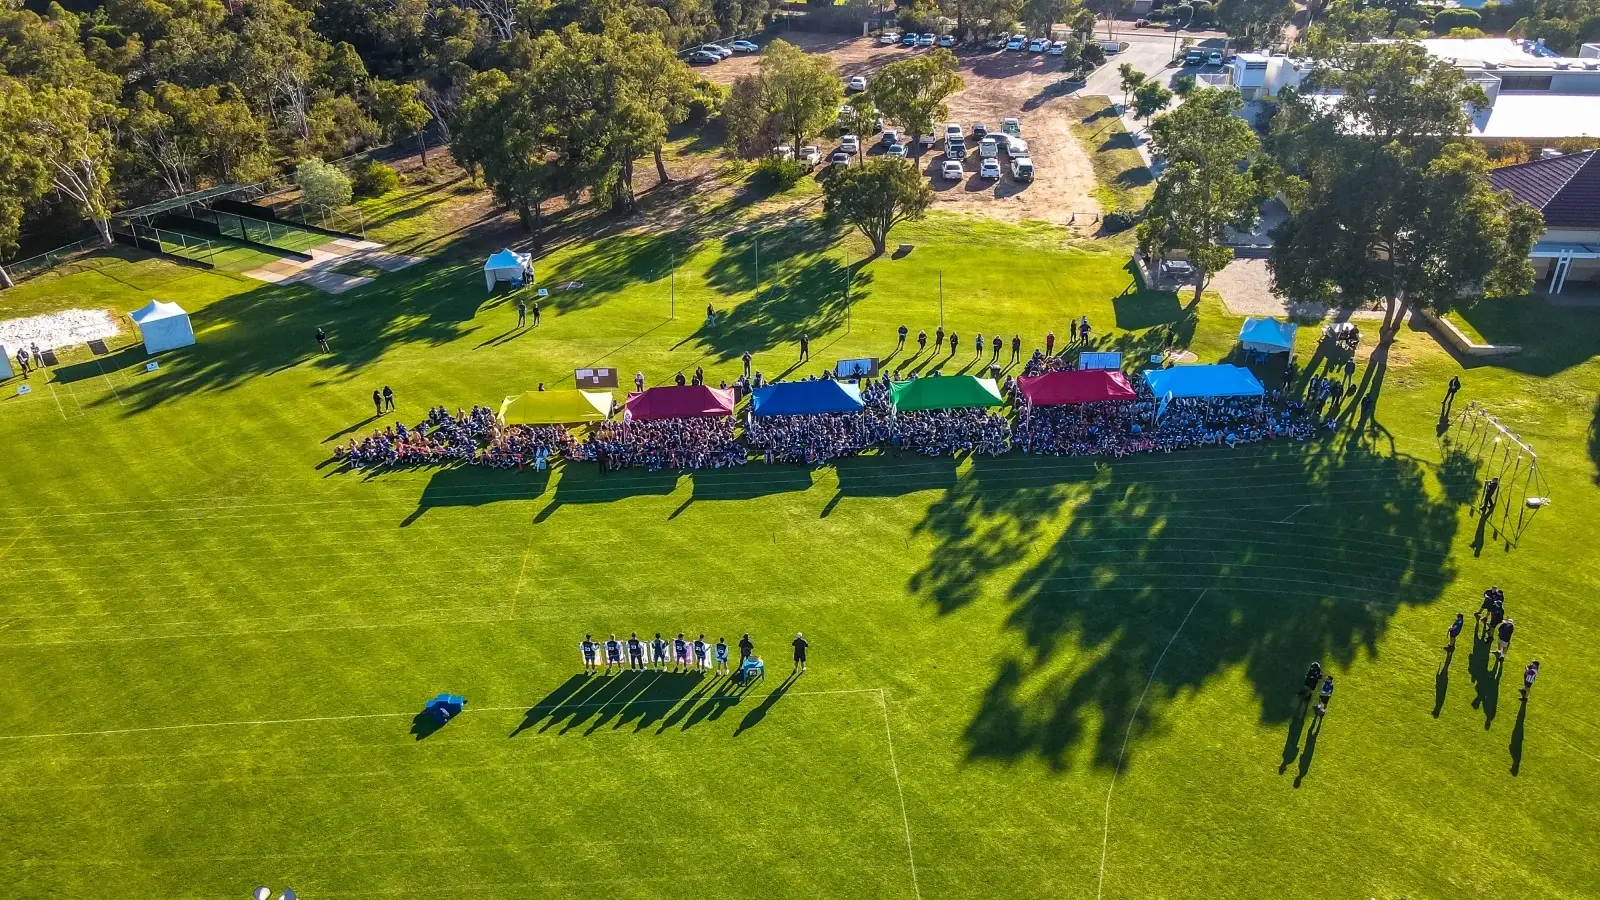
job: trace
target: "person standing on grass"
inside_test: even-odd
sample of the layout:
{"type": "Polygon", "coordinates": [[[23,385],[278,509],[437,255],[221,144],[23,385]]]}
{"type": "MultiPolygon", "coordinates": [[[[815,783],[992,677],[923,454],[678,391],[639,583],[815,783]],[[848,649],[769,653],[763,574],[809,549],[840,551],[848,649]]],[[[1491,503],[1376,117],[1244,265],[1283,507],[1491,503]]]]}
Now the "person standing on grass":
{"type": "Polygon", "coordinates": [[[605,644],[605,649],[607,662],[606,669],[606,674],[611,674],[613,666],[620,670],[621,666],[621,643],[617,640],[616,636],[613,632],[605,644]]]}
{"type": "Polygon", "coordinates": [[[695,668],[701,672],[709,668],[707,662],[708,645],[702,632],[693,643],[693,649],[695,660],[695,668]]]}
{"type": "Polygon", "coordinates": [[[981,332],[976,335],[975,342],[975,356],[980,357],[984,351],[985,347],[985,341],[981,332]]]}
{"type": "Polygon", "coordinates": [[[1070,344],[1076,344],[1078,340],[1078,323],[1076,319],[1069,319],[1070,335],[1070,344]]]}
{"type": "Polygon", "coordinates": [[[1443,404],[1443,411],[1447,415],[1453,406],[1453,402],[1461,387],[1461,382],[1459,376],[1452,375],[1448,383],[1446,393],[1443,404]]]}
{"type": "Polygon", "coordinates": [[[1491,602],[1487,624],[1484,634],[1485,641],[1493,640],[1498,628],[1506,617],[1503,599],[1502,601],[1497,595],[1491,602]]]}
{"type": "Polygon", "coordinates": [[[30,379],[30,363],[28,354],[25,349],[19,348],[16,352],[15,356],[22,374],[25,379],[30,379]]]}
{"type": "Polygon", "coordinates": [[[704,384],[704,374],[703,367],[697,365],[692,381],[695,386],[700,386],[704,384]]]}
{"type": "Polygon", "coordinates": [[[1308,701],[1314,693],[1321,678],[1323,669],[1319,661],[1313,661],[1308,668],[1301,693],[1308,701]]]}
{"type": "Polygon", "coordinates": [[[705,325],[710,326],[715,324],[715,313],[714,306],[710,303],[707,304],[706,311],[705,325]]]}
{"type": "Polygon", "coordinates": [[[936,326],[934,341],[935,351],[938,351],[944,345],[945,331],[943,325],[936,326]]]}
{"type": "Polygon", "coordinates": [[[1462,631],[1464,624],[1464,614],[1458,612],[1448,629],[1448,641],[1445,649],[1448,651],[1455,651],[1458,634],[1462,631]]]}
{"type": "Polygon", "coordinates": [[[1481,513],[1486,514],[1492,511],[1494,507],[1499,486],[1499,481],[1498,477],[1492,477],[1485,484],[1483,491],[1481,507],[1481,513]]]}
{"type": "Polygon", "coordinates": [[[1536,659],[1529,663],[1524,672],[1524,687],[1521,689],[1520,696],[1523,701],[1527,700],[1529,696],[1540,669],[1540,661],[1536,659]]]}
{"type": "Polygon", "coordinates": [[[687,382],[683,372],[680,370],[675,374],[674,379],[676,386],[685,386],[687,382]]]}
{"type": "Polygon", "coordinates": [[[320,352],[325,353],[331,352],[327,336],[323,328],[319,326],[315,332],[315,339],[320,352]]]}
{"type": "Polygon", "coordinates": [[[540,326],[542,312],[537,299],[532,302],[533,326],[536,327],[540,326]]]}
{"type": "Polygon", "coordinates": [[[655,668],[665,672],[668,661],[668,644],[659,631],[657,632],[652,642],[651,647],[653,654],[652,662],[655,668]]]}
{"type": "Polygon", "coordinates": [[[953,330],[949,334],[950,356],[954,357],[958,350],[958,346],[959,338],[957,333],[953,330]]]}
{"type": "Polygon", "coordinates": [[[909,332],[908,327],[903,324],[897,330],[898,339],[896,351],[904,349],[909,332]]]}
{"type": "Polygon", "coordinates": [[[919,355],[926,350],[928,337],[925,329],[923,330],[919,330],[918,337],[918,342],[919,346],[918,355],[919,355]]]}
{"type": "Polygon", "coordinates": [[[528,307],[524,299],[518,296],[515,303],[515,307],[517,312],[517,327],[520,328],[526,327],[528,307]]]}
{"type": "Polygon", "coordinates": [[[799,361],[808,361],[810,356],[809,347],[809,339],[807,334],[802,332],[799,339],[799,361]]]}
{"type": "Polygon", "coordinates": [[[805,640],[802,633],[797,632],[796,636],[792,643],[794,651],[794,667],[803,675],[806,670],[808,641],[805,640]]]}
{"type": "Polygon", "coordinates": [[[384,402],[384,407],[385,411],[395,411],[394,394],[391,387],[386,385],[383,389],[382,394],[384,402]]]}
{"type": "Polygon", "coordinates": [[[1498,625],[1497,632],[1498,643],[1496,654],[1499,660],[1504,661],[1514,630],[1514,620],[1508,617],[1498,625]]]}
{"type": "Polygon", "coordinates": [[[752,370],[752,364],[753,356],[747,349],[742,355],[743,372],[744,378],[748,380],[751,376],[752,370]]]}
{"type": "Polygon", "coordinates": [[[745,633],[740,640],[739,645],[741,665],[752,656],[754,646],[749,633],[745,633]]]}
{"type": "Polygon", "coordinates": [[[629,671],[637,670],[642,672],[645,668],[643,656],[644,647],[643,643],[638,637],[636,632],[631,632],[627,642],[629,657],[629,671]]]}
{"type": "Polygon", "coordinates": [[[689,646],[684,634],[680,632],[674,640],[673,644],[675,667],[675,671],[687,671],[689,663],[689,646]]]}
{"type": "Polygon", "coordinates": [[[586,634],[580,645],[584,662],[584,669],[586,674],[593,674],[598,672],[597,656],[598,646],[592,639],[591,634],[586,634]]]}
{"type": "Polygon", "coordinates": [[[1012,353],[1010,362],[1014,364],[1020,362],[1020,353],[1022,342],[1019,334],[1014,334],[1011,344],[1012,353]]]}
{"type": "Polygon", "coordinates": [[[1051,331],[1047,333],[1045,340],[1045,352],[1046,356],[1054,356],[1055,334],[1051,331]]]}
{"type": "Polygon", "coordinates": [[[1319,719],[1326,714],[1328,704],[1331,700],[1334,690],[1334,678],[1330,675],[1325,677],[1321,687],[1319,701],[1315,708],[1315,714],[1319,719]]]}
{"type": "Polygon", "coordinates": [[[381,417],[384,411],[382,394],[380,390],[375,389],[372,398],[375,405],[375,417],[381,417]]]}
{"type": "Polygon", "coordinates": [[[1079,334],[1082,343],[1086,345],[1090,344],[1091,340],[1091,331],[1090,324],[1085,315],[1080,322],[1079,334]]]}
{"type": "Polygon", "coordinates": [[[998,363],[1003,346],[1003,340],[998,334],[993,337],[992,344],[992,360],[998,363]]]}
{"type": "Polygon", "coordinates": [[[724,639],[720,636],[716,645],[715,644],[714,652],[716,667],[715,671],[719,674],[725,675],[729,674],[729,648],[724,639]]]}

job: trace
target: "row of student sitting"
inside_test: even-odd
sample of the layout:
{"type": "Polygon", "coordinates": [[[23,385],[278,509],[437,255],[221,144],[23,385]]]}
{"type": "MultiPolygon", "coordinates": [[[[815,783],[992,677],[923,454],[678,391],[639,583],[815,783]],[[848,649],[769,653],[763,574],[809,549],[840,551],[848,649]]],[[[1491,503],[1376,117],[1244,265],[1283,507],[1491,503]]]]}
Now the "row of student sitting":
{"type": "Polygon", "coordinates": [[[597,426],[583,444],[583,458],[596,460],[606,472],[632,467],[641,467],[653,472],[665,469],[718,469],[742,465],[748,462],[749,450],[737,440],[732,418],[681,418],[641,421],[606,422],[597,426]]]}

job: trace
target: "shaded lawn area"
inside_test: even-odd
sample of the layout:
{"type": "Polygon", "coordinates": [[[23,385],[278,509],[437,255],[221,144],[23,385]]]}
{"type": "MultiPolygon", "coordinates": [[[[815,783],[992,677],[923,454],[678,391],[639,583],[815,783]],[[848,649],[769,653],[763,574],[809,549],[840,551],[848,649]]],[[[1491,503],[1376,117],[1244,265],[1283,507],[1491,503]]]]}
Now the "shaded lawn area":
{"type": "Polygon", "coordinates": [[[1138,211],[1146,205],[1154,192],[1154,182],[1131,134],[1127,132],[1109,97],[1087,96],[1067,99],[1062,112],[1071,117],[1071,130],[1089,156],[1096,175],[1095,195],[1104,210],[1138,211]]]}
{"type": "Polygon", "coordinates": [[[836,358],[875,355],[900,373],[977,370],[972,336],[1023,335],[1025,353],[1087,314],[1104,346],[1140,356],[1170,328],[1205,362],[1225,357],[1241,324],[1217,302],[1139,290],[1127,266],[1128,240],[1077,241],[1060,229],[935,214],[892,235],[914,249],[897,260],[787,210],[719,199],[670,230],[629,229],[559,244],[537,261],[550,293],[540,328],[517,329],[508,291],[485,292],[476,244],[449,245],[429,261],[338,297],[115,253],[0,293],[6,316],[84,305],[130,310],[159,295],[190,307],[199,341],[144,374],[142,349],[73,355],[29,396],[0,401],[1,484],[0,555],[13,587],[0,602],[1,857],[40,895],[97,896],[110,881],[131,892],[224,895],[264,882],[317,894],[462,892],[509,899],[597,885],[628,898],[685,885],[718,895],[978,898],[1006,892],[1077,896],[1594,896],[1595,725],[1589,688],[1596,681],[1594,417],[1600,372],[1572,335],[1561,368],[1461,367],[1423,332],[1401,333],[1371,436],[1120,459],[926,459],[887,452],[826,467],[600,476],[588,465],[541,472],[430,468],[365,475],[336,472],[329,448],[375,427],[370,392],[391,385],[404,422],[567,379],[577,366],[613,365],[659,384],[700,364],[713,384],[736,375],[746,348],[769,377],[795,365],[800,332],[811,337],[812,373],[836,358]],[[1512,544],[1515,509],[1481,520],[1470,509],[1488,461],[1436,426],[1441,386],[1454,373],[1538,448],[1554,500],[1512,544]],[[694,673],[580,677],[578,640],[632,631],[755,640],[769,677],[749,688],[694,673]],[[1444,626],[1492,583],[1505,588],[1520,630],[1504,667],[1465,634],[1453,658],[1441,651],[1444,626]],[[1338,693],[1320,727],[1294,692],[1312,658],[1337,676],[1338,693]],[[417,719],[424,701],[443,690],[467,696],[466,712],[440,729],[417,719]],[[786,642],[799,630],[812,642],[811,673],[790,679],[786,642]],[[916,353],[915,335],[941,318],[959,350],[916,353]],[[1519,666],[1536,655],[1548,666],[1531,703],[1517,703],[1519,666]],[[1436,864],[1482,846],[1517,846],[1492,866],[1436,864]],[[335,352],[317,354],[311,332],[327,328],[335,352]]]}

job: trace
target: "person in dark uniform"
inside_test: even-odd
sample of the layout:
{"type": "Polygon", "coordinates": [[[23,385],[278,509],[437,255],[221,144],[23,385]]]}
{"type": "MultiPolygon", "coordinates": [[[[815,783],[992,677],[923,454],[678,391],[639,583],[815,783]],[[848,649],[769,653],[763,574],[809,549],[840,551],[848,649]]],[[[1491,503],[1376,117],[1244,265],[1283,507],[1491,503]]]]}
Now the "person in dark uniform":
{"type": "Polygon", "coordinates": [[[799,341],[799,360],[804,361],[809,360],[809,339],[807,334],[803,332],[800,336],[799,341]]]}
{"type": "Polygon", "coordinates": [[[1331,675],[1325,677],[1321,687],[1319,701],[1315,708],[1315,714],[1319,719],[1326,714],[1328,704],[1334,692],[1334,681],[1331,675]]]}
{"type": "Polygon", "coordinates": [[[950,355],[952,357],[957,353],[959,338],[957,333],[952,330],[949,335],[950,355]]]}
{"type": "Polygon", "coordinates": [[[749,633],[745,633],[740,640],[738,644],[740,652],[740,658],[741,664],[752,656],[754,646],[749,633]]]}
{"type": "Polygon", "coordinates": [[[1020,361],[1020,352],[1022,344],[1020,335],[1014,335],[1011,344],[1011,363],[1016,363],[1020,361]]]}
{"type": "Polygon", "coordinates": [[[1505,614],[1504,601],[1497,595],[1491,600],[1488,612],[1488,620],[1484,635],[1484,640],[1492,640],[1494,635],[1501,623],[1506,618],[1505,614]]]}
{"type": "Polygon", "coordinates": [[[975,336],[975,356],[980,358],[985,348],[985,341],[981,332],[975,336]]]}
{"type": "Polygon", "coordinates": [[[1315,691],[1322,676],[1322,667],[1319,661],[1313,661],[1308,668],[1301,693],[1308,702],[1315,691]]]}
{"type": "Polygon", "coordinates": [[[391,387],[386,385],[382,391],[385,411],[395,411],[394,394],[391,387]]]}
{"type": "Polygon", "coordinates": [[[935,330],[934,345],[936,351],[942,347],[944,343],[945,331],[941,323],[935,330]]]}
{"type": "Polygon", "coordinates": [[[651,644],[651,648],[653,652],[653,657],[652,662],[657,669],[665,671],[667,665],[668,647],[667,641],[662,637],[661,633],[657,632],[651,644]]]}
{"type": "Polygon", "coordinates": [[[320,352],[326,353],[331,352],[327,336],[323,328],[319,326],[316,330],[315,335],[315,339],[320,352]]]}
{"type": "Polygon", "coordinates": [[[689,646],[684,634],[680,632],[673,641],[675,671],[687,671],[689,664],[689,646]]]}
{"type": "Polygon", "coordinates": [[[375,389],[372,398],[375,405],[375,416],[381,416],[383,412],[383,398],[380,390],[375,389]]]}
{"type": "Polygon", "coordinates": [[[616,666],[620,671],[621,663],[621,644],[613,633],[605,643],[605,650],[607,663],[606,668],[606,673],[610,674],[613,666],[616,666]]]}
{"type": "Polygon", "coordinates": [[[1453,375],[1449,380],[1443,406],[1444,413],[1448,414],[1453,405],[1454,400],[1461,387],[1461,382],[1458,376],[1453,375]]]}
{"type": "Polygon", "coordinates": [[[687,380],[682,371],[680,370],[674,375],[674,381],[677,386],[684,386],[687,384],[687,380]]]}
{"type": "Polygon", "coordinates": [[[643,671],[645,667],[644,658],[644,644],[638,637],[636,632],[631,632],[627,644],[629,656],[629,669],[643,671]]]}
{"type": "Polygon", "coordinates": [[[919,347],[918,354],[925,351],[927,346],[927,332],[924,330],[919,330],[918,337],[918,341],[919,347]]]}
{"type": "Polygon", "coordinates": [[[1045,352],[1046,356],[1054,356],[1054,346],[1056,338],[1053,331],[1047,333],[1045,340],[1045,352]]]}
{"type": "Polygon", "coordinates": [[[598,644],[593,641],[590,634],[586,634],[580,645],[584,662],[584,669],[587,674],[592,674],[598,671],[597,657],[598,653],[598,644]]]}
{"type": "Polygon", "coordinates": [[[1078,323],[1076,319],[1069,320],[1070,336],[1070,343],[1075,344],[1078,339],[1078,323]]]}
{"type": "Polygon", "coordinates": [[[1531,661],[1525,669],[1524,678],[1524,686],[1520,692],[1520,696],[1523,701],[1527,700],[1539,672],[1540,666],[1540,661],[1536,659],[1531,661]]]}
{"type": "Polygon", "coordinates": [[[692,644],[695,661],[695,666],[697,670],[703,671],[709,668],[707,662],[708,645],[702,632],[692,644]]]}
{"type": "Polygon", "coordinates": [[[745,378],[750,379],[752,368],[752,354],[747,350],[742,354],[743,372],[745,378]]]}
{"type": "Polygon", "coordinates": [[[1499,481],[1498,477],[1492,477],[1485,483],[1481,507],[1481,512],[1485,514],[1491,512],[1494,508],[1499,485],[1499,481]]]}
{"type": "Polygon", "coordinates": [[[904,349],[909,332],[908,327],[903,324],[898,328],[898,335],[897,350],[904,349]]]}
{"type": "Polygon", "coordinates": [[[792,643],[794,651],[794,666],[802,674],[806,672],[808,642],[804,638],[802,633],[797,632],[796,636],[792,643]]]}
{"type": "Polygon", "coordinates": [[[725,675],[729,674],[729,649],[724,638],[720,637],[714,649],[715,659],[715,671],[719,674],[725,675]]]}
{"type": "Polygon", "coordinates": [[[1458,636],[1464,625],[1464,614],[1458,612],[1448,629],[1448,641],[1446,647],[1447,651],[1452,651],[1455,649],[1458,636]]]}
{"type": "Polygon", "coordinates": [[[520,297],[516,299],[517,321],[517,327],[521,328],[527,326],[527,313],[528,309],[525,301],[520,297]]]}
{"type": "Polygon", "coordinates": [[[1496,655],[1499,660],[1504,661],[1514,630],[1514,620],[1509,617],[1499,624],[1497,630],[1498,644],[1496,655]]]}

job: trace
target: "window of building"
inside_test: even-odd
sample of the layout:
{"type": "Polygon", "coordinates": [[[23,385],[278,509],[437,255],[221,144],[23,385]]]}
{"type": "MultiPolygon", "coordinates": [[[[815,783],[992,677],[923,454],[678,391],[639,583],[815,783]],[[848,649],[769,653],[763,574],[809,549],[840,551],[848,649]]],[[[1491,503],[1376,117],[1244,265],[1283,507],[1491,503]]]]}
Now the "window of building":
{"type": "Polygon", "coordinates": [[[1515,91],[1548,91],[1552,84],[1552,76],[1524,75],[1501,75],[1501,90],[1506,92],[1515,91]]]}

